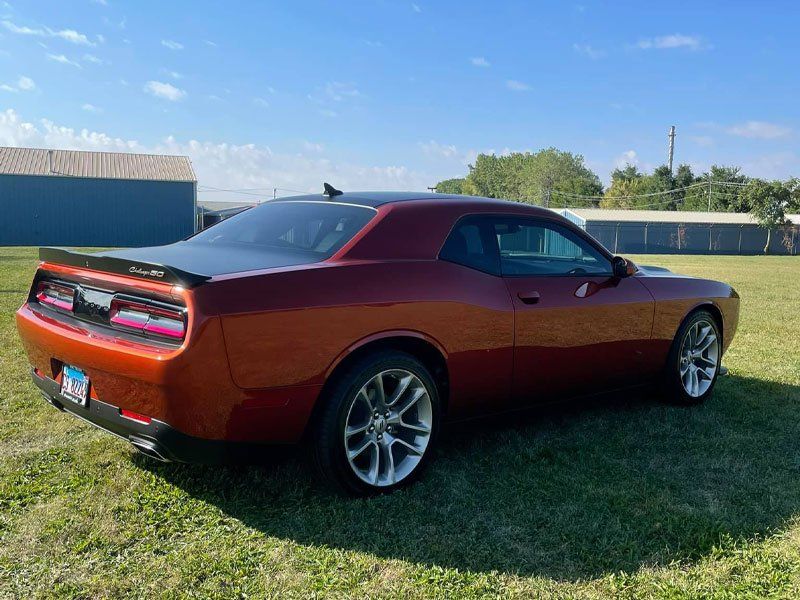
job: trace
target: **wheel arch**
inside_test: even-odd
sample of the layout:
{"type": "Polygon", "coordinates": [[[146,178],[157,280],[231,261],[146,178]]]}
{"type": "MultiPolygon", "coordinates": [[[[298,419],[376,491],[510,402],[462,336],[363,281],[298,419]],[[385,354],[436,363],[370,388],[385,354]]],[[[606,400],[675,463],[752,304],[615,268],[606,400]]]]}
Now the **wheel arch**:
{"type": "Polygon", "coordinates": [[[720,346],[722,347],[724,337],[724,319],[722,311],[713,301],[706,301],[697,304],[690,309],[684,316],[679,325],[678,328],[695,313],[702,310],[709,312],[716,321],[719,330],[720,338],[720,346]]]}
{"type": "MultiPolygon", "coordinates": [[[[309,425],[315,422],[328,392],[336,382],[338,377],[357,361],[372,353],[387,350],[395,350],[407,353],[422,362],[430,372],[440,397],[442,412],[446,413],[448,404],[450,384],[447,360],[449,355],[439,342],[427,335],[417,331],[407,330],[392,330],[374,334],[357,341],[337,356],[325,373],[325,381],[309,420],[309,425]]],[[[311,428],[307,425],[306,432],[311,428]]]]}

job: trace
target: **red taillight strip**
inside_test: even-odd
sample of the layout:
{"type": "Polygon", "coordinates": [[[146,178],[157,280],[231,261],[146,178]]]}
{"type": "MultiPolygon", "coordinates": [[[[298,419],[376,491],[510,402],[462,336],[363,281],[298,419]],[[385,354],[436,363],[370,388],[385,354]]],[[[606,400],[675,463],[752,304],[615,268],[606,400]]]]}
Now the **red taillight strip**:
{"type": "Polygon", "coordinates": [[[48,306],[64,311],[70,312],[73,311],[74,303],[75,290],[70,287],[56,283],[47,281],[41,281],[38,286],[36,296],[37,301],[42,304],[48,306]]]}
{"type": "Polygon", "coordinates": [[[128,330],[132,330],[141,333],[178,340],[184,339],[186,327],[185,311],[180,308],[173,308],[152,302],[140,301],[134,298],[116,297],[111,302],[109,317],[110,323],[115,326],[128,330]]]}
{"type": "Polygon", "coordinates": [[[128,419],[144,424],[151,424],[152,418],[146,415],[141,414],[136,412],[125,409],[120,409],[120,415],[128,419]]]}

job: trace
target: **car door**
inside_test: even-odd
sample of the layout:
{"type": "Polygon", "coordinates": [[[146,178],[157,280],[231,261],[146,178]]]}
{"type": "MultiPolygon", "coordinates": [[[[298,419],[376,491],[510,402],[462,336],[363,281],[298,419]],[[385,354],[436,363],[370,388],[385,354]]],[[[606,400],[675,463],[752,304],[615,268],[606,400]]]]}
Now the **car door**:
{"type": "Polygon", "coordinates": [[[648,360],[655,301],[647,289],[634,276],[622,278],[613,276],[610,258],[587,236],[560,223],[545,219],[510,217],[497,217],[492,220],[500,257],[501,273],[508,287],[515,310],[515,339],[513,385],[513,398],[516,403],[532,404],[566,396],[583,394],[637,383],[655,368],[648,360]]]}

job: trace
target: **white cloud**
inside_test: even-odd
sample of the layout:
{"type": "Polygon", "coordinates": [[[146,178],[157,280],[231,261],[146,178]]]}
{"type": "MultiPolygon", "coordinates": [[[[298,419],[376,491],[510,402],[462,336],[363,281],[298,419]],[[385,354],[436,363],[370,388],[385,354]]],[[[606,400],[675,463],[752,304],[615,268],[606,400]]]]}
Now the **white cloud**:
{"type": "Polygon", "coordinates": [[[50,32],[52,36],[61,38],[72,43],[80,45],[94,46],[95,44],[90,41],[87,36],[74,30],[67,29],[54,32],[50,32]]]}
{"type": "Polygon", "coordinates": [[[204,44],[211,47],[216,47],[219,45],[215,42],[210,40],[204,40],[204,44]]]}
{"type": "Polygon", "coordinates": [[[104,6],[108,6],[108,4],[107,0],[92,0],[92,2],[96,3],[96,4],[104,6]]]}
{"type": "Polygon", "coordinates": [[[254,99],[253,97],[253,103],[258,106],[262,108],[269,108],[269,102],[263,98],[259,97],[255,97],[254,99]]]}
{"type": "Polygon", "coordinates": [[[19,90],[15,87],[8,84],[0,84],[0,90],[7,91],[5,92],[17,93],[19,90]]]}
{"type": "Polygon", "coordinates": [[[336,111],[329,109],[321,109],[319,112],[321,115],[330,118],[335,118],[339,115],[336,111]]]}
{"type": "Polygon", "coordinates": [[[156,81],[148,81],[144,87],[144,91],[156,97],[175,102],[183,99],[186,95],[185,91],[167,83],[156,81]]]}
{"type": "Polygon", "coordinates": [[[587,57],[592,60],[598,60],[605,57],[607,55],[604,51],[596,49],[591,46],[587,44],[579,44],[575,43],[573,46],[573,50],[577,53],[587,57]]]}
{"type": "Polygon", "coordinates": [[[95,113],[103,111],[98,107],[94,105],[89,103],[84,103],[81,108],[85,111],[95,113]]]}
{"type": "Polygon", "coordinates": [[[491,66],[490,62],[482,56],[480,57],[474,57],[469,60],[473,66],[487,68],[491,66]]]}
{"type": "Polygon", "coordinates": [[[341,102],[349,98],[355,98],[361,96],[360,91],[351,84],[335,81],[327,82],[322,91],[324,97],[335,102],[341,102]]]}
{"type": "Polygon", "coordinates": [[[3,20],[2,24],[4,28],[14,34],[41,37],[59,38],[74,44],[80,45],[91,46],[95,45],[86,35],[71,29],[55,30],[48,27],[37,28],[33,28],[25,26],[19,26],[8,20],[3,20]]]}
{"type": "Polygon", "coordinates": [[[307,141],[303,141],[303,147],[306,151],[310,152],[319,153],[323,152],[324,148],[323,144],[307,141]]]}
{"type": "Polygon", "coordinates": [[[34,81],[30,78],[25,76],[22,76],[18,79],[17,86],[20,90],[27,91],[31,91],[35,89],[36,85],[34,81]]]}
{"type": "Polygon", "coordinates": [[[523,82],[516,80],[506,80],[506,86],[509,90],[516,91],[528,91],[532,88],[527,84],[523,82]]]}
{"type": "Polygon", "coordinates": [[[622,153],[615,159],[614,163],[617,168],[624,168],[627,164],[638,166],[640,163],[637,153],[633,150],[627,150],[622,153]]]}
{"type": "Polygon", "coordinates": [[[29,35],[42,37],[46,36],[46,32],[42,29],[35,29],[24,26],[18,26],[8,20],[4,20],[2,24],[6,29],[12,33],[20,35],[29,35]]]}
{"type": "Polygon", "coordinates": [[[417,13],[421,13],[422,11],[421,7],[417,4],[416,3],[412,3],[411,6],[413,12],[417,13]]]}
{"type": "Polygon", "coordinates": [[[82,68],[80,64],[68,58],[62,54],[53,54],[49,53],[46,55],[49,60],[63,64],[72,66],[78,68],[82,68]]]}
{"type": "Polygon", "coordinates": [[[459,155],[456,145],[447,145],[441,144],[433,140],[426,142],[421,142],[419,145],[425,154],[443,157],[444,158],[453,158],[459,155]]]}
{"type": "Polygon", "coordinates": [[[772,123],[752,120],[740,124],[736,124],[726,128],[725,131],[730,134],[735,136],[758,139],[773,139],[787,136],[791,133],[791,129],[787,127],[772,123]]]}
{"type": "Polygon", "coordinates": [[[161,45],[172,50],[183,50],[184,48],[183,44],[173,40],[161,40],[161,45]]]}
{"type": "MultiPolygon", "coordinates": [[[[276,153],[266,146],[251,144],[238,145],[221,142],[182,141],[169,137],[155,144],[145,144],[135,140],[127,140],[85,129],[77,130],[45,120],[34,123],[26,122],[12,109],[0,112],[0,145],[106,151],[185,155],[189,156],[201,185],[224,188],[270,188],[275,187],[319,192],[323,181],[329,181],[339,189],[350,190],[366,189],[383,190],[423,190],[437,179],[398,165],[366,165],[332,161],[322,156],[276,153]]],[[[213,194],[214,199],[230,200],[255,197],[233,195],[228,198],[220,198],[221,194],[213,194]]]]}
{"type": "Polygon", "coordinates": [[[99,43],[103,44],[106,40],[105,36],[101,34],[97,34],[96,37],[99,43]]]}
{"type": "Polygon", "coordinates": [[[183,78],[183,74],[179,72],[172,70],[165,69],[161,69],[161,72],[166,75],[167,75],[172,78],[178,80],[183,78]]]}
{"type": "Polygon", "coordinates": [[[675,34],[642,39],[637,42],[636,46],[640,49],[668,49],[685,48],[691,50],[698,50],[710,47],[698,36],[686,35],[677,33],[675,34]]]}
{"type": "Polygon", "coordinates": [[[108,62],[92,54],[84,54],[83,61],[88,62],[93,64],[102,65],[106,64],[108,62]]]}

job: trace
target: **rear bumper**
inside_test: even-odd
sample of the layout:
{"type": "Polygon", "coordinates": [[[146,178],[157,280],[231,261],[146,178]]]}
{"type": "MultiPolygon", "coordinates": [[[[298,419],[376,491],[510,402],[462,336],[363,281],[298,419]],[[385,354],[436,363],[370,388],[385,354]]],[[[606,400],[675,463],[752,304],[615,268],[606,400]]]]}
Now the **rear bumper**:
{"type": "Polygon", "coordinates": [[[231,462],[239,462],[253,455],[254,445],[214,440],[209,440],[188,435],[161,421],[153,419],[148,423],[139,422],[122,416],[118,407],[91,398],[86,408],[67,399],[61,394],[58,382],[45,376],[41,376],[32,370],[32,380],[47,401],[60,411],[69,413],[132,444],[141,453],[161,461],[212,464],[231,462]]]}
{"type": "MultiPolygon", "coordinates": [[[[190,339],[179,349],[163,349],[118,339],[108,331],[38,312],[25,303],[16,313],[17,328],[30,363],[44,377],[55,384],[63,364],[72,365],[85,373],[91,381],[91,403],[96,402],[102,413],[103,400],[113,403],[111,410],[124,409],[150,416],[161,430],[170,427],[185,434],[187,438],[239,444],[292,444],[301,440],[322,385],[304,385],[258,389],[243,389],[236,386],[231,377],[219,318],[209,317],[194,325],[190,339]]],[[[114,434],[121,418],[124,430],[121,435],[127,439],[136,424],[116,415],[110,426],[98,425],[114,434]]],[[[62,402],[56,397],[62,408],[94,423],[80,406],[62,402]]],[[[44,392],[52,399],[58,391],[58,384],[44,392]]],[[[140,431],[137,427],[133,434],[154,435],[152,430],[140,431]]]]}

